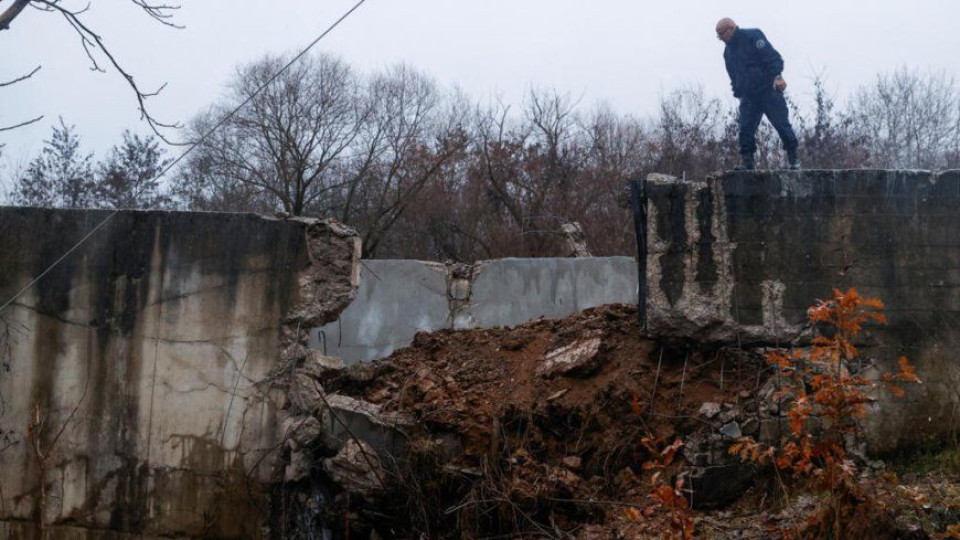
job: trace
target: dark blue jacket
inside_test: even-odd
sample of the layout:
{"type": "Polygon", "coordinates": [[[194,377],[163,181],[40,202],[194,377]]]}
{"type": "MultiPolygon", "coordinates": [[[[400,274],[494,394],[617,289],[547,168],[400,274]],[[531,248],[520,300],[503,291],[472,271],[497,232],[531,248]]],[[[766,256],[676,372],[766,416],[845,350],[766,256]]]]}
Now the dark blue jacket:
{"type": "Polygon", "coordinates": [[[767,40],[763,32],[758,29],[748,29],[738,28],[726,45],[724,52],[724,58],[727,71],[729,75],[734,96],[738,98],[754,96],[772,88],[775,77],[782,73],[784,66],[782,57],[767,40]]]}

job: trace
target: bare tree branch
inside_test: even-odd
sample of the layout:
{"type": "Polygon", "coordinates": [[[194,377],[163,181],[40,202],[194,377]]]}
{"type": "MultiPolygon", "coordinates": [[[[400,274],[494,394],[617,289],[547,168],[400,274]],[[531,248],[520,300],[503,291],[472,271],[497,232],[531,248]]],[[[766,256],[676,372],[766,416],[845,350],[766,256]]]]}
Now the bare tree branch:
{"type": "MultiPolygon", "coordinates": [[[[97,48],[126,81],[135,94],[142,119],[146,121],[155,134],[166,143],[172,143],[161,130],[165,128],[179,129],[179,124],[163,123],[150,114],[146,106],[147,98],[157,95],[167,84],[162,85],[156,90],[152,92],[143,91],[131,74],[122,67],[111,50],[106,45],[100,35],[95,32],[81,20],[80,15],[89,8],[89,3],[83,10],[72,10],[65,8],[59,4],[59,0],[34,0],[40,9],[59,12],[72,27],[80,39],[81,44],[91,63],[93,70],[104,72],[93,53],[97,48]]],[[[169,10],[180,7],[147,3],[145,0],[131,0],[153,18],[169,26],[175,26],[167,20],[170,16],[169,10]]]]}
{"type": "Polygon", "coordinates": [[[10,24],[22,11],[26,6],[30,4],[30,0],[16,0],[13,5],[6,9],[0,16],[0,31],[9,29],[10,24]]]}
{"type": "Polygon", "coordinates": [[[178,4],[156,4],[143,0],[130,0],[135,4],[140,7],[151,17],[162,24],[178,29],[183,29],[184,26],[176,24],[171,21],[173,15],[172,11],[178,10],[182,7],[178,4]]]}
{"type": "MultiPolygon", "coordinates": [[[[0,82],[0,88],[10,86],[31,78],[35,74],[40,70],[42,66],[38,66],[29,73],[9,81],[4,82],[0,82]]],[[[44,118],[44,116],[42,115],[32,119],[10,126],[0,126],[0,132],[9,131],[35,123],[44,118]]]]}
{"type": "Polygon", "coordinates": [[[27,121],[22,122],[12,126],[0,127],[0,132],[9,131],[35,123],[43,119],[45,117],[42,115],[27,121]]]}
{"type": "Polygon", "coordinates": [[[38,66],[33,70],[27,74],[12,80],[4,82],[0,82],[0,88],[13,85],[17,83],[21,82],[30,78],[40,70],[42,66],[38,66]]]}
{"type": "MultiPolygon", "coordinates": [[[[91,64],[91,70],[106,72],[97,57],[97,49],[121,75],[135,94],[142,120],[146,121],[154,133],[165,142],[173,144],[161,130],[165,128],[180,128],[179,124],[163,123],[147,111],[146,99],[156,95],[165,88],[165,84],[154,91],[144,91],[129,72],[124,69],[116,58],[112,50],[107,47],[101,36],[83,22],[81,16],[90,9],[90,2],[80,9],[70,9],[61,5],[61,0],[17,0],[14,4],[7,8],[0,16],[0,30],[7,30],[14,19],[29,5],[41,11],[61,14],[80,39],[81,45],[91,64]]],[[[183,27],[172,22],[173,11],[180,9],[180,4],[157,3],[150,0],[129,0],[136,6],[153,19],[164,25],[179,29],[183,27]]],[[[11,81],[0,83],[0,87],[8,86],[22,81],[30,77],[38,71],[39,67],[28,75],[11,81]]],[[[40,117],[31,121],[0,129],[2,131],[13,129],[38,121],[40,117]]]]}

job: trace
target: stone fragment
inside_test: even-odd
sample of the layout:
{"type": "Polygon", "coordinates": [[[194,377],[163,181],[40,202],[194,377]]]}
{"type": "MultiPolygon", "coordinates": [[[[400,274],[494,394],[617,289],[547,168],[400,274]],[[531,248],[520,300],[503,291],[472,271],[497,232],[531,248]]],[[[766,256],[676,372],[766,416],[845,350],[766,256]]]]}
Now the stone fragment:
{"type": "Polygon", "coordinates": [[[326,397],[330,407],[325,407],[320,414],[322,427],[327,435],[342,445],[355,437],[373,447],[376,451],[385,455],[396,455],[404,451],[406,439],[403,429],[414,424],[413,420],[404,414],[382,411],[380,405],[338,394],[331,394],[326,397]]]}
{"type": "Polygon", "coordinates": [[[779,443],[781,438],[790,434],[789,421],[787,418],[774,418],[772,419],[765,419],[760,422],[758,438],[759,442],[770,444],[779,443]]]}
{"type": "Polygon", "coordinates": [[[288,405],[295,416],[312,415],[316,413],[322,407],[322,387],[318,381],[307,373],[297,370],[290,380],[290,386],[287,391],[288,405]]]}
{"type": "Polygon", "coordinates": [[[461,301],[465,301],[469,299],[471,291],[471,283],[469,279],[455,278],[451,280],[449,287],[449,296],[454,300],[461,301]]]}
{"type": "Polygon", "coordinates": [[[285,467],[284,478],[286,482],[295,482],[303,479],[309,476],[312,464],[312,454],[308,451],[302,449],[291,452],[290,461],[285,467]]]}
{"type": "Polygon", "coordinates": [[[553,467],[549,469],[547,476],[547,480],[559,485],[571,492],[580,484],[581,478],[576,474],[567,468],[553,467]]]}
{"type": "Polygon", "coordinates": [[[562,375],[572,375],[576,374],[587,375],[599,367],[596,360],[601,344],[601,338],[595,337],[590,339],[577,341],[569,345],[551,351],[544,356],[541,364],[537,370],[537,374],[546,378],[562,375]]]}
{"type": "Polygon", "coordinates": [[[581,225],[577,222],[569,222],[561,225],[561,231],[565,239],[565,249],[567,257],[591,257],[592,255],[588,248],[586,236],[581,225]]]}
{"type": "Polygon", "coordinates": [[[283,349],[281,352],[281,359],[286,362],[297,362],[306,357],[309,353],[309,349],[304,345],[296,341],[283,349]]]}
{"type": "Polygon", "coordinates": [[[313,416],[292,416],[285,419],[283,423],[283,427],[285,440],[289,441],[292,445],[294,449],[298,449],[307,447],[314,443],[320,436],[322,432],[322,427],[318,419],[313,416]]]}
{"type": "Polygon", "coordinates": [[[728,423],[738,418],[740,414],[739,409],[733,408],[734,409],[725,410],[719,414],[718,419],[721,423],[728,423]]]}
{"type": "Polygon", "coordinates": [[[753,417],[746,420],[741,427],[742,432],[747,435],[756,435],[759,429],[760,423],[757,418],[753,417]]]}
{"type": "Polygon", "coordinates": [[[705,402],[700,408],[698,414],[703,417],[707,419],[711,419],[718,415],[721,410],[721,406],[719,403],[709,402],[705,402]]]}
{"type": "Polygon", "coordinates": [[[368,499],[382,492],[384,487],[381,482],[384,477],[383,469],[376,453],[367,443],[353,439],[349,439],[334,457],[323,459],[323,469],[331,478],[345,490],[368,499]]]}
{"type": "Polygon", "coordinates": [[[720,428],[719,432],[726,437],[730,439],[736,439],[741,438],[742,434],[740,426],[737,421],[731,421],[720,428]]]}
{"type": "Polygon", "coordinates": [[[569,469],[574,471],[578,471],[582,465],[582,459],[578,456],[565,456],[561,461],[564,466],[569,469]]]}
{"type": "Polygon", "coordinates": [[[305,356],[303,369],[308,371],[313,375],[317,377],[321,376],[331,371],[341,371],[346,367],[340,358],[322,354],[319,350],[313,349],[309,349],[305,356]]]}

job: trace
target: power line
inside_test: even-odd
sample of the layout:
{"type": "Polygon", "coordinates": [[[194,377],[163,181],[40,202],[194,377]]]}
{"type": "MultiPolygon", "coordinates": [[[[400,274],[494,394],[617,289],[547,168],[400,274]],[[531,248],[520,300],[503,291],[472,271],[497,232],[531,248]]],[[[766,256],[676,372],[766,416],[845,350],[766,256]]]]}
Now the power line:
{"type": "Polygon", "coordinates": [[[78,242],[74,245],[28,284],[24,287],[5,303],[0,308],[0,314],[11,304],[15,301],[67,257],[84,243],[95,233],[114,217],[120,210],[115,210],[90,231],[78,242]]]}
{"type": "MultiPolygon", "coordinates": [[[[367,0],[359,0],[356,4],[330,25],[319,35],[242,102],[221,119],[174,160],[161,170],[151,181],[159,180],[187,155],[201,144],[211,135],[278,78],[283,73],[304,56],[324,38],[360,7],[367,0]]],[[[0,313],[31,288],[92,236],[118,214],[120,210],[114,210],[83,237],[34,279],[0,307],[0,313]]]]}
{"type": "Polygon", "coordinates": [[[325,30],[316,38],[242,102],[221,119],[209,130],[205,133],[186,150],[159,173],[153,180],[157,180],[161,178],[187,155],[229,120],[238,112],[278,78],[284,72],[304,56],[327,35],[362,5],[367,0],[359,0],[355,5],[325,30]]]}

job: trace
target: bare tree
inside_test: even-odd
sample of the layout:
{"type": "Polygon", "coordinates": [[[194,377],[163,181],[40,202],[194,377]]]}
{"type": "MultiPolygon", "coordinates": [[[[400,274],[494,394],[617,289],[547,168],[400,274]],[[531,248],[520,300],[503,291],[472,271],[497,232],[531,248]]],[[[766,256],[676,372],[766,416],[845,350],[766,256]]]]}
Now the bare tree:
{"type": "Polygon", "coordinates": [[[489,236],[496,255],[530,256],[537,253],[558,251],[561,245],[560,228],[570,218],[564,204],[570,200],[569,189],[575,185],[578,172],[584,160],[573,100],[567,95],[548,90],[532,90],[518,118],[511,116],[511,108],[501,103],[478,109],[473,131],[475,160],[474,170],[483,181],[488,218],[483,223],[483,232],[489,236]]]}
{"type": "MultiPolygon", "coordinates": [[[[110,65],[122,76],[135,95],[141,115],[155,133],[166,141],[160,128],[177,127],[173,124],[163,123],[150,114],[146,106],[147,99],[157,94],[164,86],[154,91],[146,91],[136,82],[131,74],[122,66],[113,50],[107,46],[101,35],[88,25],[84,15],[90,8],[89,2],[85,7],[77,9],[67,7],[61,0],[0,0],[0,31],[10,30],[12,24],[28,6],[44,12],[61,16],[76,35],[94,70],[104,72],[104,65],[110,65]]],[[[172,21],[173,13],[181,6],[174,4],[158,3],[151,0],[127,0],[154,20],[166,26],[180,28],[172,21]]],[[[28,74],[4,83],[0,83],[0,87],[23,81],[36,73],[39,67],[28,74]]],[[[2,129],[13,129],[41,120],[41,116],[2,129]]]]}
{"type": "Polygon", "coordinates": [[[960,148],[960,91],[954,78],[944,73],[922,74],[904,67],[890,74],[879,75],[874,85],[860,89],[851,102],[850,109],[854,133],[865,141],[869,155],[866,165],[889,168],[942,168],[956,165],[957,148],[960,148]]]}
{"type": "MultiPolygon", "coordinates": [[[[304,58],[265,87],[261,93],[255,94],[286,63],[284,58],[269,56],[243,67],[236,74],[225,102],[219,104],[191,126],[192,137],[198,141],[213,120],[226,117],[238,104],[254,97],[197,148],[193,161],[231,184],[236,183],[261,192],[275,209],[298,215],[305,213],[341,182],[343,177],[342,167],[368,113],[362,101],[358,80],[346,64],[332,56],[322,55],[304,58]]],[[[197,169],[189,166],[178,182],[182,191],[193,180],[188,175],[197,169]]]]}
{"type": "MultiPolygon", "coordinates": [[[[233,167],[216,156],[212,146],[200,146],[183,161],[173,179],[171,189],[173,197],[179,206],[186,209],[204,211],[274,213],[280,208],[275,197],[270,193],[251,183],[239,181],[234,175],[233,167]]],[[[208,132],[217,120],[209,110],[199,115],[191,121],[188,130],[195,136],[208,132]]]]}
{"type": "MultiPolygon", "coordinates": [[[[443,97],[432,80],[407,66],[397,66],[367,79],[356,76],[345,63],[328,55],[306,57],[271,83],[242,110],[227,119],[222,127],[201,143],[175,181],[177,197],[191,207],[315,214],[334,215],[357,228],[363,236],[365,253],[372,256],[388,240],[389,234],[424,187],[442,175],[444,168],[466,145],[462,107],[443,97]]],[[[197,137],[265,83],[284,62],[282,58],[268,57],[238,70],[227,100],[195,120],[190,131],[197,137]]]]}
{"type": "Polygon", "coordinates": [[[735,117],[725,116],[720,100],[707,97],[701,87],[678,89],[661,98],[658,117],[655,122],[651,149],[657,171],[680,176],[700,177],[724,166],[723,160],[732,149],[729,142],[736,141],[735,137],[731,140],[729,133],[729,125],[736,122],[735,117]]]}
{"type": "Polygon", "coordinates": [[[645,173],[650,171],[650,156],[646,142],[649,136],[648,130],[639,119],[617,113],[608,107],[603,106],[594,110],[582,119],[582,125],[588,136],[588,160],[584,167],[579,191],[584,193],[576,198],[582,201],[582,205],[574,215],[584,228],[591,251],[597,255],[617,255],[634,252],[636,242],[631,212],[625,203],[629,192],[629,181],[643,178],[645,173]]]}
{"type": "Polygon", "coordinates": [[[357,227],[362,232],[365,255],[370,256],[376,253],[398,221],[404,216],[411,204],[430,182],[437,181],[444,173],[444,168],[465,148],[467,139],[464,127],[466,112],[461,103],[455,100],[445,102],[435,83],[423,74],[400,64],[373,77],[366,86],[366,112],[355,150],[355,157],[342,183],[342,202],[332,209],[345,221],[357,227]]]}

